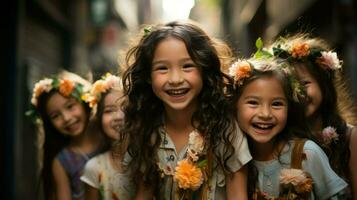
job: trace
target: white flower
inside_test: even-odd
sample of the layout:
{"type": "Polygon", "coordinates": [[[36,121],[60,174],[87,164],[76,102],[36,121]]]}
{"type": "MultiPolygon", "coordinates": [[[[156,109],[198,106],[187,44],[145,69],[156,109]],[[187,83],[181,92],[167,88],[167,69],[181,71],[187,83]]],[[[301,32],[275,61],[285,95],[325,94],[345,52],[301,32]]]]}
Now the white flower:
{"type": "Polygon", "coordinates": [[[108,75],[105,80],[107,87],[108,88],[120,87],[120,78],[116,76],[112,75],[108,75]]]}
{"type": "Polygon", "coordinates": [[[332,70],[339,69],[341,68],[342,61],[339,60],[336,52],[329,51],[329,52],[324,51],[320,53],[323,54],[318,59],[318,63],[323,65],[323,66],[328,68],[332,70]]]}
{"type": "Polygon", "coordinates": [[[196,131],[192,131],[189,136],[189,138],[188,149],[193,153],[198,153],[196,154],[202,153],[202,152],[204,148],[204,138],[196,131]]]}
{"type": "Polygon", "coordinates": [[[32,96],[31,103],[35,106],[37,106],[37,99],[43,92],[47,92],[47,93],[53,88],[52,83],[53,83],[53,79],[45,78],[36,83],[33,90],[33,94],[32,96]]]}

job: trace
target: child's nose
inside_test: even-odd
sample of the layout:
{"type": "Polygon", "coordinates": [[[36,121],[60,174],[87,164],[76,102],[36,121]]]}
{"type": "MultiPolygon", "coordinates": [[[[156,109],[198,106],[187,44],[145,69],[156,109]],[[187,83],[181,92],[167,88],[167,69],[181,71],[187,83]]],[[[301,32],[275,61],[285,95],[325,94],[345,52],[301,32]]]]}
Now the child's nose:
{"type": "Polygon", "coordinates": [[[259,117],[264,118],[271,118],[272,116],[271,110],[269,106],[262,106],[259,112],[259,117]]]}
{"type": "Polygon", "coordinates": [[[182,83],[184,79],[183,80],[183,75],[181,71],[176,69],[172,70],[171,70],[169,74],[169,78],[168,82],[171,84],[178,84],[182,83]]]}
{"type": "Polygon", "coordinates": [[[124,116],[124,114],[122,110],[119,109],[115,112],[113,112],[113,116],[114,120],[119,121],[123,120],[124,116]]]}

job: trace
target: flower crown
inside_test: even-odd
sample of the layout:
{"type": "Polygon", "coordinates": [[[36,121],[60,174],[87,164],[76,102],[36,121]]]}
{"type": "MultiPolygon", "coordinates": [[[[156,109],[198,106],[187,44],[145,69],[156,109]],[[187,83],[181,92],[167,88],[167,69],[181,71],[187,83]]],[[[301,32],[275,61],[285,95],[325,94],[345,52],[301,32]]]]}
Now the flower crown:
{"type": "Polygon", "coordinates": [[[293,60],[302,61],[311,61],[315,63],[320,67],[325,70],[331,71],[341,69],[343,61],[339,60],[336,52],[330,51],[324,51],[323,49],[315,47],[310,40],[304,41],[297,41],[287,42],[285,38],[280,38],[281,42],[271,48],[271,53],[275,56],[281,58],[285,58],[289,60],[289,61],[293,60]]]}
{"type": "Polygon", "coordinates": [[[92,108],[97,105],[97,103],[101,100],[102,94],[106,92],[111,89],[115,88],[122,89],[121,83],[121,79],[120,78],[109,73],[106,74],[106,75],[102,77],[102,79],[96,81],[93,85],[89,93],[88,93],[82,96],[85,102],[89,103],[89,106],[92,108]]]}
{"type": "Polygon", "coordinates": [[[87,87],[86,89],[83,84],[71,79],[72,78],[64,78],[55,77],[51,78],[45,78],[37,82],[34,86],[31,101],[31,106],[30,110],[26,112],[26,115],[31,117],[31,115],[34,119],[38,118],[37,108],[38,106],[38,98],[44,93],[48,93],[53,90],[57,90],[59,93],[65,97],[70,97],[70,96],[75,98],[79,101],[83,101],[82,96],[86,91],[87,87]]]}
{"type": "Polygon", "coordinates": [[[272,59],[272,62],[275,62],[274,59],[267,57],[261,57],[259,58],[255,58],[246,60],[240,59],[232,64],[229,70],[229,74],[234,80],[234,84],[238,87],[243,85],[245,80],[249,78],[253,75],[259,72],[274,70],[280,70],[288,79],[290,83],[293,90],[293,98],[295,102],[299,102],[303,98],[306,96],[304,88],[293,74],[290,67],[282,63],[274,63],[278,66],[273,69],[264,64],[259,64],[259,62],[264,62],[264,58],[266,60],[272,59]]]}

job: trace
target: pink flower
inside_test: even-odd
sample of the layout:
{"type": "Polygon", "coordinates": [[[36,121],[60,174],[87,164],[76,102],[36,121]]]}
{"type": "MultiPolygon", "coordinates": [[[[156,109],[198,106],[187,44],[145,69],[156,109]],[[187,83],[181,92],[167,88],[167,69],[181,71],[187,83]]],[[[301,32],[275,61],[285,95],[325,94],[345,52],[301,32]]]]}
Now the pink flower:
{"type": "Polygon", "coordinates": [[[313,183],[311,177],[310,177],[303,171],[299,169],[295,169],[291,168],[292,169],[283,169],[281,172],[280,179],[280,183],[283,185],[288,186],[291,184],[294,188],[296,192],[301,193],[311,192],[313,183]]]}
{"type": "Polygon", "coordinates": [[[333,141],[337,141],[338,139],[338,134],[336,133],[336,129],[333,127],[329,126],[323,129],[321,134],[322,138],[322,142],[327,145],[328,145],[333,141]]]}
{"type": "Polygon", "coordinates": [[[329,51],[329,52],[324,51],[322,52],[321,53],[321,57],[317,58],[316,62],[320,65],[325,69],[332,69],[330,70],[340,69],[341,67],[342,61],[339,60],[337,56],[336,52],[329,51]]]}

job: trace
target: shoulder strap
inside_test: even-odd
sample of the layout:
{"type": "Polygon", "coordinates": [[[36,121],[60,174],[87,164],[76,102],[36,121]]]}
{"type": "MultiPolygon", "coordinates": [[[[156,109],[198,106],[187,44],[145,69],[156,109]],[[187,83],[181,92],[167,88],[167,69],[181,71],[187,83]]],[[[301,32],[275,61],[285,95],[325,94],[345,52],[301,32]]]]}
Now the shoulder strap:
{"type": "Polygon", "coordinates": [[[302,161],[306,159],[306,156],[304,152],[303,151],[304,145],[307,140],[308,139],[303,138],[299,138],[294,140],[294,145],[291,156],[291,166],[289,167],[296,169],[301,169],[302,167],[302,161]]]}

